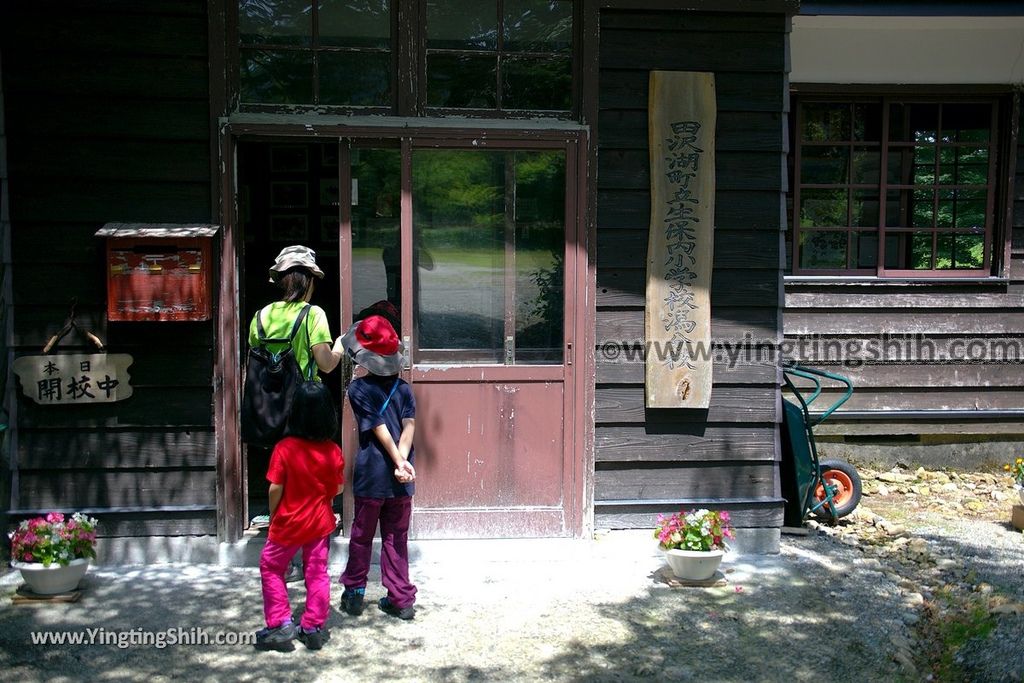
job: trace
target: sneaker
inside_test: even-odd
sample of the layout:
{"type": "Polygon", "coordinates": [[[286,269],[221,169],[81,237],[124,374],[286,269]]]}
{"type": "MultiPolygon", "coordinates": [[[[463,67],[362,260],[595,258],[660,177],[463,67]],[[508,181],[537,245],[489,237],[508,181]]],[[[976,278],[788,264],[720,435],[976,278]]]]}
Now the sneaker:
{"type": "Polygon", "coordinates": [[[264,651],[271,650],[284,652],[288,652],[294,650],[294,645],[293,641],[296,634],[296,628],[290,621],[275,628],[264,628],[256,633],[256,638],[255,649],[264,651]]]}
{"type": "Polygon", "coordinates": [[[354,616],[358,616],[362,614],[364,609],[364,599],[365,589],[361,588],[352,589],[346,588],[341,596],[340,609],[346,613],[354,616]]]}
{"type": "Polygon", "coordinates": [[[318,627],[312,631],[308,631],[304,628],[299,627],[297,634],[297,639],[305,645],[310,650],[320,650],[326,642],[330,641],[330,632],[324,627],[318,627]]]}
{"type": "Polygon", "coordinates": [[[404,608],[399,608],[392,603],[387,597],[382,597],[378,603],[378,608],[387,614],[403,620],[413,620],[415,613],[415,608],[411,605],[404,608]]]}
{"type": "Polygon", "coordinates": [[[302,567],[294,564],[289,564],[284,579],[286,583],[290,583],[304,580],[304,573],[302,567]]]}

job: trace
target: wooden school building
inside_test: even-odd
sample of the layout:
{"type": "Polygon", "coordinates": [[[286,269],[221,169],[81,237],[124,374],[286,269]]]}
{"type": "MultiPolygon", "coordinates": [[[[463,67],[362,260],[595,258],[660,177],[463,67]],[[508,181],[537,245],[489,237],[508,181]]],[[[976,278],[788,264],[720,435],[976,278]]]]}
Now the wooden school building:
{"type": "MultiPolygon", "coordinates": [[[[170,549],[189,543],[237,542],[265,508],[266,453],[241,443],[238,418],[248,322],[275,295],[266,271],[285,245],[307,244],[326,275],[313,296],[338,336],[365,307],[386,300],[396,307],[410,362],[403,373],[418,398],[416,538],[582,537],[600,528],[650,528],[657,513],[701,506],[729,509],[745,550],[777,549],[783,511],[779,470],[780,354],[803,338],[860,339],[888,332],[923,333],[940,346],[962,338],[1019,337],[1024,333],[1013,226],[1024,232],[1017,167],[1020,65],[1005,65],[995,35],[1007,17],[974,17],[959,29],[990,46],[984,58],[964,47],[964,71],[899,71],[883,60],[866,65],[848,31],[865,31],[917,65],[947,51],[924,31],[899,46],[897,28],[1004,7],[1002,3],[946,3],[947,17],[916,17],[924,3],[800,3],[793,0],[374,0],[65,2],[5,4],[0,15],[0,197],[4,402],[0,510],[7,524],[45,510],[88,510],[100,519],[104,535],[170,549]]],[[[919,445],[966,429],[1008,442],[1018,429],[1019,363],[945,364],[881,358],[856,370],[857,394],[832,448],[896,438],[919,445]]],[[[351,415],[343,409],[343,446],[354,454],[351,415]]],[[[341,403],[346,371],[324,376],[341,403]]],[[[809,350],[803,359],[828,365],[845,360],[809,350]]]]}

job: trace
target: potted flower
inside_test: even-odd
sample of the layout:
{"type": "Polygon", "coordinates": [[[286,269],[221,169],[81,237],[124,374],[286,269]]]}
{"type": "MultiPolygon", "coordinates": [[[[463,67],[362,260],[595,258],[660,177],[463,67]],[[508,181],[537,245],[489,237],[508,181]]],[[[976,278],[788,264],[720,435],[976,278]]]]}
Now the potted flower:
{"type": "Polygon", "coordinates": [[[659,547],[665,552],[667,561],[676,577],[691,580],[705,580],[712,577],[720,564],[727,548],[725,541],[734,537],[728,512],[699,509],[667,516],[659,515],[654,535],[659,540],[659,547]]]}
{"type": "Polygon", "coordinates": [[[1010,472],[1014,479],[1014,487],[1018,492],[1022,505],[1024,505],[1024,458],[1018,456],[1012,464],[1004,465],[1004,470],[1010,472]]]}
{"type": "Polygon", "coordinates": [[[44,595],[64,592],[75,589],[86,571],[91,558],[95,558],[96,527],[97,521],[81,513],[75,513],[69,519],[59,512],[51,512],[45,516],[23,521],[10,536],[12,543],[12,557],[11,566],[19,570],[29,589],[35,593],[44,595]]]}

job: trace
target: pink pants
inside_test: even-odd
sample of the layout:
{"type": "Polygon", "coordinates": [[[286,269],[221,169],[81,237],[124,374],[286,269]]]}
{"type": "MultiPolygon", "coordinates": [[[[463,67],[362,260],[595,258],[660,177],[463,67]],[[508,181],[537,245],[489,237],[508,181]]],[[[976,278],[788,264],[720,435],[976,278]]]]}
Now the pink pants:
{"type": "Polygon", "coordinates": [[[291,619],[291,610],[284,576],[292,558],[300,549],[302,553],[306,591],[305,609],[299,625],[308,630],[325,625],[330,607],[330,581],[327,571],[327,562],[330,537],[326,536],[301,546],[286,546],[268,540],[261,554],[260,563],[265,620],[268,627],[274,628],[291,619]]]}

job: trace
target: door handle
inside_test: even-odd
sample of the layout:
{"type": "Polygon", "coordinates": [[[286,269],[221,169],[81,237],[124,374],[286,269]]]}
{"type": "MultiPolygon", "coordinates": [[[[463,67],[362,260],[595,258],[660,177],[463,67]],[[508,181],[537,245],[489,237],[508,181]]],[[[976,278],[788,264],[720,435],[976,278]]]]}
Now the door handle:
{"type": "Polygon", "coordinates": [[[566,366],[573,366],[573,342],[567,342],[566,347],[566,366]]]}

